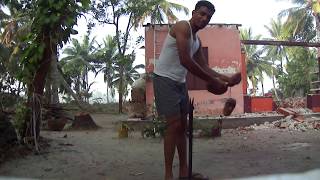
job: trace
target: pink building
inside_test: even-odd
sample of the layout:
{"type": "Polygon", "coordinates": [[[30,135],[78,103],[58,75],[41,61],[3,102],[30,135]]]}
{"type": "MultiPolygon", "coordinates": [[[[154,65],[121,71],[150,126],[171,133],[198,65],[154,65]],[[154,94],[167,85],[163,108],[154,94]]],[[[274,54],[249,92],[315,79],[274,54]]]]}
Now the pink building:
{"type": "MultiPolygon", "coordinates": [[[[212,94],[205,90],[204,83],[202,80],[188,73],[187,81],[189,92],[189,96],[195,100],[195,115],[200,116],[213,115],[217,115],[221,114],[225,99],[231,97],[237,100],[237,104],[232,114],[239,114],[244,113],[244,96],[246,93],[247,84],[246,79],[246,74],[245,59],[241,51],[241,46],[238,25],[234,24],[210,24],[205,29],[201,30],[198,34],[202,43],[203,49],[207,58],[208,63],[210,67],[220,73],[227,74],[225,75],[236,73],[234,72],[242,71],[242,80],[240,84],[230,88],[225,94],[217,96],[212,94]]],[[[147,24],[145,27],[145,45],[146,67],[146,71],[148,74],[152,74],[153,70],[161,51],[161,49],[168,32],[169,25],[157,25],[147,24]]],[[[148,114],[152,113],[154,101],[152,78],[148,76],[146,84],[146,102],[148,109],[148,114]]]]}

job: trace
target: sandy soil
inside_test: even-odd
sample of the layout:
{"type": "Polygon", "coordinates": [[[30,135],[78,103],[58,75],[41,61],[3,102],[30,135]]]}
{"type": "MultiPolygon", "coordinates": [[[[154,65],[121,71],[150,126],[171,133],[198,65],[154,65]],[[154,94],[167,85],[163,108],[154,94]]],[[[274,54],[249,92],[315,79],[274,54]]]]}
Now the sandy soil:
{"type": "MultiPolygon", "coordinates": [[[[101,179],[116,180],[152,180],[163,179],[163,147],[161,139],[142,139],[140,132],[131,133],[129,138],[125,139],[119,139],[114,123],[126,117],[120,116],[101,114],[92,115],[96,123],[103,128],[96,131],[64,131],[60,132],[42,131],[42,136],[50,139],[50,147],[41,153],[41,155],[30,155],[24,158],[10,160],[0,166],[0,178],[23,178],[46,179],[92,179],[97,180],[101,179]]],[[[200,172],[214,179],[238,178],[251,176],[281,173],[287,173],[300,172],[320,168],[320,131],[311,130],[304,132],[272,128],[259,128],[251,131],[231,130],[223,130],[222,137],[216,138],[198,138],[194,140],[194,152],[193,157],[194,171],[200,172]]],[[[176,176],[178,171],[178,162],[176,156],[174,165],[176,176]]]]}

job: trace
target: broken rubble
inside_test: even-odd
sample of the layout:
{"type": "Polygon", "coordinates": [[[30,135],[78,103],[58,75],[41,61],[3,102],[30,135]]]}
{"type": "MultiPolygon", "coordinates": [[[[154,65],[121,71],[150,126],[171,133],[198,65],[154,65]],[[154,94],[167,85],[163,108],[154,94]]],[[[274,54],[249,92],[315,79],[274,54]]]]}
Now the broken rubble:
{"type": "MultiPolygon", "coordinates": [[[[291,130],[296,130],[304,132],[310,130],[319,130],[320,128],[320,119],[317,119],[313,117],[307,118],[303,122],[299,122],[295,120],[293,115],[290,115],[280,120],[269,123],[270,122],[265,122],[265,123],[258,126],[256,125],[252,125],[248,127],[242,128],[241,129],[242,130],[254,130],[272,128],[277,128],[291,130]]],[[[239,127],[238,130],[240,130],[240,129],[239,127]]]]}

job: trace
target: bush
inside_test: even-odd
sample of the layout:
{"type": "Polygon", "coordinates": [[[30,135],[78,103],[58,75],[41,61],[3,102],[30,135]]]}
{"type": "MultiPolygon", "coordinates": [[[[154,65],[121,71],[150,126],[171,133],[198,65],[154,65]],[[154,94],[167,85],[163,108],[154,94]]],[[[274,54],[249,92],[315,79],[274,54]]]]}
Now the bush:
{"type": "Polygon", "coordinates": [[[24,127],[24,126],[26,119],[30,119],[31,112],[31,108],[27,106],[25,102],[19,102],[16,106],[15,112],[15,116],[13,121],[13,125],[17,131],[18,132],[18,136],[21,137],[23,135],[24,127]]]}

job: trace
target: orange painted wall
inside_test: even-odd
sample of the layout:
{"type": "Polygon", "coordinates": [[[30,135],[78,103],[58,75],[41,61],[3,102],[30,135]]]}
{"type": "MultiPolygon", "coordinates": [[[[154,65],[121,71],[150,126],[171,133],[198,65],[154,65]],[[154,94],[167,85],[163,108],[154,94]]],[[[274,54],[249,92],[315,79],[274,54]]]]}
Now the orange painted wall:
{"type": "MultiPolygon", "coordinates": [[[[209,66],[218,72],[229,75],[239,71],[245,71],[245,64],[243,67],[242,63],[244,62],[241,52],[239,32],[236,25],[220,25],[209,25],[198,33],[203,47],[208,47],[208,60],[209,66]]],[[[201,116],[212,115],[217,115],[221,114],[224,103],[227,98],[231,97],[236,99],[237,104],[232,114],[239,114],[244,112],[243,103],[244,87],[246,87],[246,81],[242,81],[240,84],[230,88],[225,94],[217,96],[212,94],[205,90],[199,90],[189,91],[189,96],[195,99],[195,115],[201,116]]],[[[168,25],[147,25],[145,28],[145,39],[146,71],[150,74],[153,70],[153,59],[158,59],[163,43],[168,31],[168,25]]],[[[152,85],[152,79],[148,77],[146,88],[146,103],[151,107],[154,99],[152,85]]]]}
{"type": "Polygon", "coordinates": [[[271,97],[250,97],[251,101],[251,112],[268,112],[273,111],[273,98],[271,97]]]}
{"type": "Polygon", "coordinates": [[[307,107],[313,111],[314,112],[320,112],[320,94],[310,94],[308,95],[307,96],[307,107]]]}

